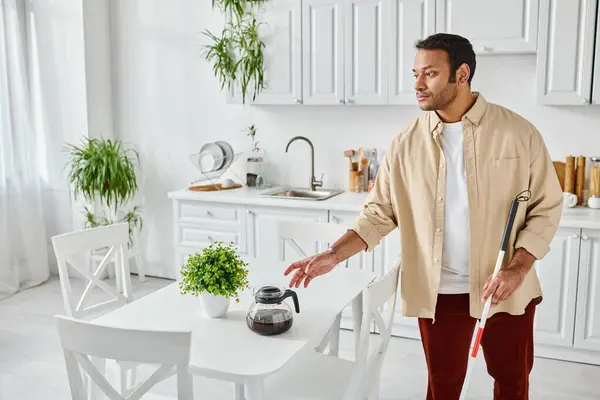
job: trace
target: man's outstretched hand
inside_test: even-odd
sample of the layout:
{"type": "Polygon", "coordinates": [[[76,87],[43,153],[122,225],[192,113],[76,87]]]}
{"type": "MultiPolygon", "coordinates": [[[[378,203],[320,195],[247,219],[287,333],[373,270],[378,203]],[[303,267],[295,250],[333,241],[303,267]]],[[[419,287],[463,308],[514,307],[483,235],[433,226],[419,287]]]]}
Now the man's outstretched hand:
{"type": "Polygon", "coordinates": [[[293,263],[285,270],[284,275],[288,275],[293,272],[294,272],[290,282],[290,288],[298,288],[304,280],[304,287],[307,287],[312,280],[316,277],[327,273],[334,269],[337,264],[335,255],[330,252],[324,252],[293,263]]]}

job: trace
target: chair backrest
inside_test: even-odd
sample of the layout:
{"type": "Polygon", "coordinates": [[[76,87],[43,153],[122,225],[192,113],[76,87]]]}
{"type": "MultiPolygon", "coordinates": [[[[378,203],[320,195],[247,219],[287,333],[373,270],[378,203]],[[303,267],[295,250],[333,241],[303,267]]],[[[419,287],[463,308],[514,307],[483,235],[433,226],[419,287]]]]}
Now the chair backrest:
{"type": "Polygon", "coordinates": [[[84,321],[62,316],[56,316],[57,327],[64,355],[73,400],[88,399],[84,383],[86,374],[110,400],[138,400],[158,383],[174,374],[177,374],[178,400],[193,400],[193,385],[189,370],[189,364],[191,340],[191,331],[153,331],[125,329],[99,325],[84,321]],[[107,359],[128,362],[160,365],[157,370],[125,395],[120,393],[105,379],[103,371],[99,371],[94,364],[97,359],[107,359]]]}
{"type": "MultiPolygon", "coordinates": [[[[295,251],[298,257],[304,258],[312,255],[313,251],[301,247],[299,243],[303,241],[319,242],[323,244],[332,244],[340,238],[347,232],[348,228],[344,225],[329,223],[285,221],[279,221],[276,223],[277,235],[278,238],[288,242],[295,251]]],[[[348,266],[348,260],[346,260],[344,265],[348,266]]]]}
{"type": "Polygon", "coordinates": [[[367,398],[378,378],[391,337],[393,321],[396,308],[396,303],[401,264],[398,262],[392,270],[366,287],[363,292],[363,312],[361,330],[355,364],[349,386],[344,395],[344,400],[361,400],[367,398]],[[379,344],[370,349],[371,326],[374,320],[379,334],[379,344]]]}
{"type": "Polygon", "coordinates": [[[62,234],[52,237],[53,247],[57,261],[65,310],[68,316],[80,318],[107,307],[112,306],[116,303],[123,305],[131,301],[131,281],[127,253],[127,246],[129,239],[129,223],[116,224],[62,234]],[[83,293],[77,303],[73,292],[69,272],[69,266],[86,280],[87,284],[83,293]],[[114,258],[117,287],[112,287],[100,279],[107,266],[114,258]],[[87,306],[94,286],[98,287],[111,296],[111,300],[87,306]],[[96,270],[92,272],[90,267],[89,258],[93,252],[104,248],[108,250],[96,270]],[[81,259],[84,255],[88,265],[82,265],[81,259]],[[123,286],[123,295],[119,291],[119,286],[123,286]]]}

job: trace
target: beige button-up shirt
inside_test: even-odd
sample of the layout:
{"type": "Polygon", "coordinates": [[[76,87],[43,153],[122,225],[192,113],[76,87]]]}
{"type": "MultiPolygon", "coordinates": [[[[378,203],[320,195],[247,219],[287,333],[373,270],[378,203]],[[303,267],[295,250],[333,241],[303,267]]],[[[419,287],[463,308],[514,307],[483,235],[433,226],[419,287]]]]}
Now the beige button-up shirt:
{"type": "MultiPolygon", "coordinates": [[[[476,100],[473,106],[463,117],[464,156],[469,208],[470,315],[477,318],[481,316],[484,304],[481,299],[485,282],[493,272],[512,200],[521,192],[528,189],[532,192],[530,200],[519,205],[502,266],[508,265],[518,247],[523,247],[539,260],[548,253],[561,216],[563,197],[559,181],[543,139],[534,126],[522,117],[503,107],[487,102],[481,94],[475,92],[476,100]]],[[[417,119],[403,132],[394,138],[383,160],[373,188],[368,195],[360,215],[351,227],[367,244],[367,251],[372,251],[384,237],[398,226],[401,238],[401,294],[403,315],[411,317],[434,318],[440,280],[444,227],[445,159],[440,143],[443,124],[436,112],[430,110],[417,119]]],[[[521,286],[507,299],[491,309],[489,317],[498,312],[523,314],[528,302],[543,295],[536,272],[532,267],[521,286]]]]}

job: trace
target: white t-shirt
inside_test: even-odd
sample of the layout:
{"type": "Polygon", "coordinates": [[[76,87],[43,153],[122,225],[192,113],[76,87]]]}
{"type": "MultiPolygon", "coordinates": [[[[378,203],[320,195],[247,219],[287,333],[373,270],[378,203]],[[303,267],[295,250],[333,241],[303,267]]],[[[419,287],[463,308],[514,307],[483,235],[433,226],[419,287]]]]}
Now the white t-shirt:
{"type": "Polygon", "coordinates": [[[443,237],[443,246],[441,276],[439,294],[452,294],[469,293],[469,222],[467,188],[464,161],[464,154],[462,122],[445,124],[440,138],[445,158],[446,170],[445,203],[443,237]]]}

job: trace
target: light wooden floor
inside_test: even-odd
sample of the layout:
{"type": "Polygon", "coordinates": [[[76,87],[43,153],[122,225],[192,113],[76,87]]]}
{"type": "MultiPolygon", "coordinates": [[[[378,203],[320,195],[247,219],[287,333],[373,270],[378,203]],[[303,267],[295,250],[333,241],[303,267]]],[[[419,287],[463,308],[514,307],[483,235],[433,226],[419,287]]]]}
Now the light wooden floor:
{"type": "MultiPolygon", "coordinates": [[[[58,279],[54,276],[48,283],[17,294],[0,302],[0,400],[58,400],[71,398],[60,347],[53,320],[54,314],[64,314],[58,279]]],[[[566,400],[600,399],[600,367],[536,358],[531,378],[531,399],[566,400]]],[[[427,374],[420,341],[393,338],[386,359],[382,374],[380,400],[413,399],[425,399],[427,374]]],[[[228,383],[196,378],[194,388],[197,399],[233,399],[233,387],[228,383]]],[[[491,399],[492,381],[486,372],[482,356],[473,374],[469,399],[491,399]]],[[[135,298],[139,298],[173,281],[150,278],[142,284],[133,276],[135,298]]],[[[352,357],[352,337],[350,332],[344,331],[341,336],[341,356],[352,357]]],[[[156,394],[175,394],[174,381],[166,381],[154,390],[156,394]]],[[[75,289],[81,293],[83,287],[80,283],[75,289]]]]}

